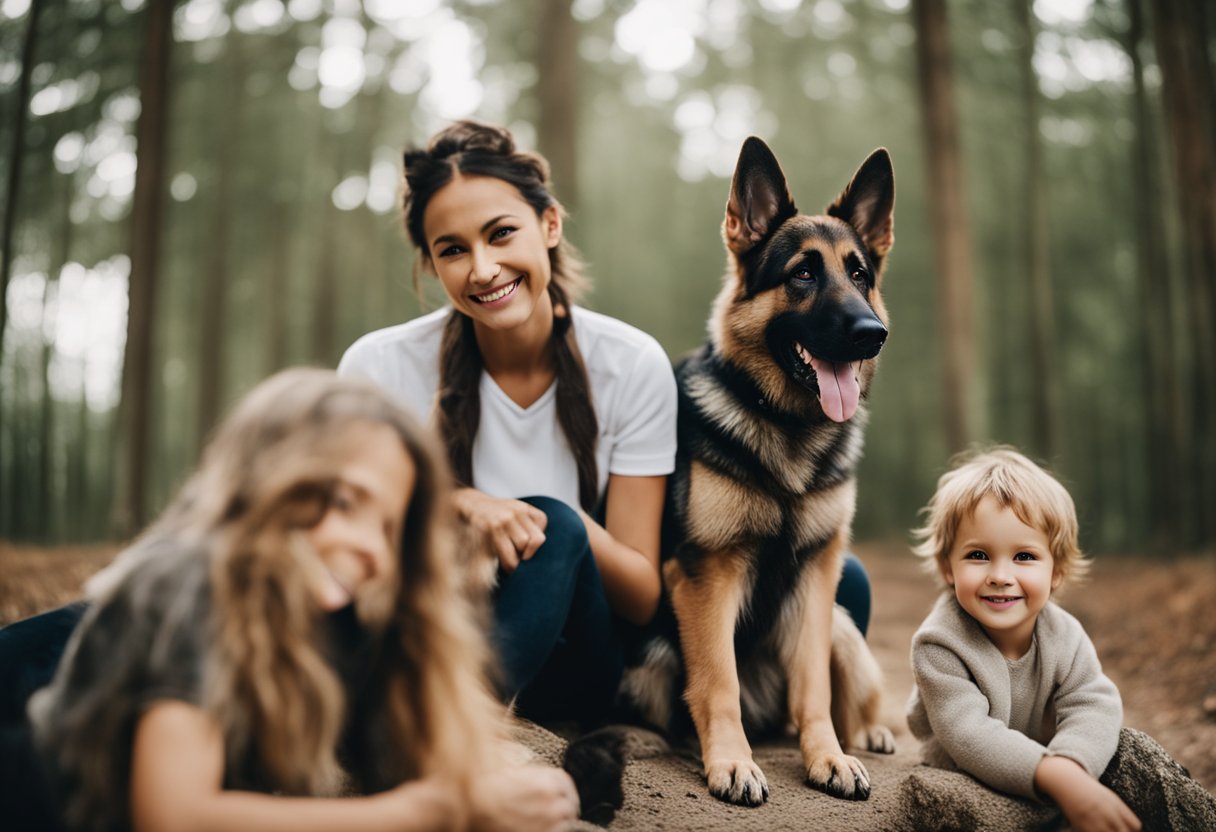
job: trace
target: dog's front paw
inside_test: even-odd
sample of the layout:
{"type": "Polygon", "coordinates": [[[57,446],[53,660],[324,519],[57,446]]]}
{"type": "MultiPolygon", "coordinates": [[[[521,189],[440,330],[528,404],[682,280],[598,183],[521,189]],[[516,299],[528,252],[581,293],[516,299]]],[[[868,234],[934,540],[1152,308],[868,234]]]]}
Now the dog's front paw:
{"type": "Polygon", "coordinates": [[[715,797],[724,801],[738,805],[757,806],[765,802],[769,795],[769,788],[765,776],[760,768],[752,760],[716,760],[706,764],[707,779],[710,793],[715,797]]]}
{"type": "Polygon", "coordinates": [[[893,754],[895,750],[895,744],[892,732],[886,726],[880,725],[868,726],[865,732],[866,746],[867,751],[885,754],[893,754]]]}
{"type": "Polygon", "coordinates": [[[807,781],[809,785],[834,797],[851,800],[867,800],[871,792],[869,775],[862,763],[854,757],[844,754],[824,754],[814,761],[807,769],[807,781]]]}

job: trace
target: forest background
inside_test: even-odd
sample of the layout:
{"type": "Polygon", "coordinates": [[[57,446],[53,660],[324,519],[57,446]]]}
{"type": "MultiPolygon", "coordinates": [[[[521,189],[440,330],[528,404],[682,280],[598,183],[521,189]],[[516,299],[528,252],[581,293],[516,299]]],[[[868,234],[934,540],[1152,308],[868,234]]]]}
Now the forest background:
{"type": "Polygon", "coordinates": [[[653,333],[674,359],[699,343],[725,267],[719,228],[733,164],[744,137],[757,133],[776,150],[801,209],[819,212],[875,146],[889,147],[897,174],[896,240],[883,287],[893,326],[873,392],[856,536],[904,540],[951,454],[977,441],[1013,443],[1056,470],[1077,499],[1086,550],[1158,556],[1213,549],[1216,534],[1216,430],[1216,12],[1197,0],[192,0],[0,0],[0,516],[0,539],[46,544],[123,540],[154,515],[179,485],[222,411],[265,375],[292,363],[332,365],[359,334],[413,317],[442,299],[430,280],[420,301],[399,219],[400,150],[464,116],[504,124],[551,160],[558,194],[572,213],[566,232],[588,260],[595,289],[586,304],[653,333]]]}

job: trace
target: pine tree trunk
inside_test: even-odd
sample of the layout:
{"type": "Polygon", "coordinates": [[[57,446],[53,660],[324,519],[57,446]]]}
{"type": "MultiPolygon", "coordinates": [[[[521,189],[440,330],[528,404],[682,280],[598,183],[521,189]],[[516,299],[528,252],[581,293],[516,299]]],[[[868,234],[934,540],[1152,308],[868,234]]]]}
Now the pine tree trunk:
{"type": "Polygon", "coordinates": [[[578,25],[571,12],[571,0],[540,0],[538,50],[535,61],[538,74],[537,90],[539,103],[538,136],[539,151],[549,160],[555,193],[568,210],[576,214],[578,199],[577,144],[578,89],[578,25]]]}
{"type": "Polygon", "coordinates": [[[970,246],[970,221],[966,210],[952,74],[948,24],[944,0],[912,0],[917,36],[917,56],[925,130],[924,138],[929,172],[929,202],[938,276],[937,287],[940,316],[940,342],[943,358],[945,416],[948,446],[953,453],[964,449],[976,435],[973,410],[975,363],[973,268],[970,246]]]}
{"type": "Polygon", "coordinates": [[[170,55],[172,39],[172,0],[149,0],[141,72],[141,111],[137,127],[137,167],[132,205],[128,320],[122,379],[120,429],[123,451],[119,469],[113,524],[115,533],[126,538],[143,525],[145,519],[146,461],[151,424],[153,329],[164,198],[170,55]]]}
{"type": "Polygon", "coordinates": [[[1156,53],[1162,73],[1166,118],[1172,143],[1174,168],[1186,256],[1185,304],[1191,351],[1189,387],[1191,396],[1187,440],[1189,469],[1174,488],[1187,492],[1193,509],[1186,542],[1193,546],[1210,545],[1216,538],[1216,514],[1211,507],[1216,504],[1216,148],[1216,105],[1210,97],[1212,87],[1201,0],[1153,0],[1156,53]]]}

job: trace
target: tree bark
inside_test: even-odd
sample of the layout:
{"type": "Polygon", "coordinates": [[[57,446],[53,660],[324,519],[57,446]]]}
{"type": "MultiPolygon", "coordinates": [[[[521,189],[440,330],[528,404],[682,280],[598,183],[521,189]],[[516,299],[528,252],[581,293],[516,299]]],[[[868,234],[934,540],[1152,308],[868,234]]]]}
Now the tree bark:
{"type": "Polygon", "coordinates": [[[172,37],[172,0],[148,0],[145,43],[141,66],[141,111],[137,127],[137,168],[132,205],[128,321],[123,367],[120,418],[122,447],[113,520],[114,531],[121,537],[128,537],[144,523],[146,490],[145,465],[150,429],[153,329],[163,212],[170,56],[172,37]]]}
{"type": "Polygon", "coordinates": [[[1031,421],[1034,452],[1042,458],[1053,461],[1059,449],[1057,422],[1059,407],[1058,386],[1054,371],[1055,341],[1054,299],[1049,262],[1048,211],[1043,170],[1043,147],[1039,128],[1040,112],[1040,92],[1033,64],[1036,30],[1032,8],[1033,0],[1026,0],[1016,5],[1025,40],[1021,53],[1026,160],[1024,202],[1024,248],[1027,258],[1027,277],[1030,300],[1030,337],[1029,352],[1033,375],[1031,387],[1031,421]]]}
{"type": "Polygon", "coordinates": [[[537,90],[539,107],[538,130],[539,151],[549,160],[555,193],[568,210],[575,212],[578,201],[577,141],[578,91],[578,25],[571,12],[571,0],[540,0],[538,49],[535,61],[538,74],[537,90]]]}
{"type": "Polygon", "coordinates": [[[944,382],[945,416],[948,446],[953,453],[964,449],[976,435],[973,407],[975,364],[973,265],[970,244],[970,222],[966,208],[954,97],[948,25],[944,0],[912,0],[917,37],[917,63],[924,115],[925,143],[929,174],[929,202],[938,274],[937,285],[944,382]]]}
{"type": "Polygon", "coordinates": [[[1186,480],[1175,487],[1191,493],[1194,508],[1186,539],[1191,546],[1210,545],[1216,537],[1216,476],[1216,277],[1216,114],[1210,94],[1212,86],[1206,44],[1201,0],[1153,0],[1156,55],[1162,71],[1164,104],[1173,153],[1173,161],[1185,252],[1187,278],[1185,294],[1191,353],[1189,386],[1191,395],[1187,440],[1189,467],[1186,480]]]}
{"type": "Polygon", "coordinates": [[[200,312],[200,337],[197,441],[200,451],[223,408],[226,371],[226,345],[232,335],[226,331],[228,292],[231,281],[229,273],[232,219],[240,205],[233,195],[233,171],[237,167],[244,116],[244,90],[245,68],[240,34],[230,34],[226,40],[232,57],[225,72],[227,80],[221,92],[225,102],[225,117],[218,119],[216,141],[217,178],[213,204],[207,267],[201,287],[200,312]]]}
{"type": "Polygon", "coordinates": [[[1155,550],[1173,550],[1180,542],[1179,532],[1185,526],[1187,496],[1173,493],[1185,447],[1184,405],[1172,335],[1182,323],[1174,320],[1176,281],[1167,254],[1159,207],[1163,202],[1157,174],[1157,147],[1144,79],[1144,67],[1140,52],[1145,36],[1142,0],[1129,0],[1129,25],[1123,44],[1131,62],[1133,86],[1132,115],[1136,130],[1132,161],[1138,270],[1137,293],[1141,307],[1139,340],[1141,349],[1141,415],[1147,479],[1147,509],[1150,545],[1155,550]]]}

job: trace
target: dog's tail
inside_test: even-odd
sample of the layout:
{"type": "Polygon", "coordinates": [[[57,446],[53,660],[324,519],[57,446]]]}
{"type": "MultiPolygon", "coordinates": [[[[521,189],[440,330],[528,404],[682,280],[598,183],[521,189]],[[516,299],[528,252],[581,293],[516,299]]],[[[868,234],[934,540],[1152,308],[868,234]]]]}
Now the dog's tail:
{"type": "Polygon", "coordinates": [[[610,725],[587,734],[568,744],[561,767],[570,774],[577,787],[581,806],[580,818],[605,827],[624,803],[623,778],[625,766],[628,761],[664,753],[671,749],[664,738],[653,732],[638,727],[622,725],[610,725]]]}

